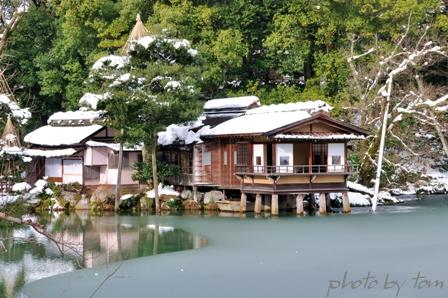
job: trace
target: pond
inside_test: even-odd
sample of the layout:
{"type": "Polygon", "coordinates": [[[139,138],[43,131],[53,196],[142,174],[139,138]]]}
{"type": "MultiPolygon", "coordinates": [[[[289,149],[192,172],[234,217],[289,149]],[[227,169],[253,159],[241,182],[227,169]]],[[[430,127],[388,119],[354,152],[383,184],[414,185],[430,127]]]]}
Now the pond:
{"type": "Polygon", "coordinates": [[[45,225],[59,243],[57,244],[30,227],[22,226],[14,226],[3,223],[0,227],[0,238],[3,239],[4,248],[0,255],[0,297],[14,297],[26,283],[47,277],[84,268],[92,268],[133,258],[190,249],[198,248],[206,244],[206,239],[199,236],[174,227],[148,223],[143,216],[123,216],[107,215],[99,217],[91,216],[87,212],[82,213],[56,213],[43,215],[38,218],[39,223],[45,225]]]}
{"type": "MultiPolygon", "coordinates": [[[[101,221],[107,227],[125,231],[135,226],[150,230],[139,235],[147,233],[154,238],[152,227],[170,227],[188,234],[172,237],[179,240],[177,252],[140,258],[134,257],[153,254],[155,240],[150,241],[145,248],[150,252],[139,254],[139,242],[135,236],[124,236],[119,242],[116,236],[90,236],[85,232],[86,242],[107,244],[120,243],[126,253],[118,254],[91,253],[92,249],[86,249],[86,255],[97,256],[85,258],[94,267],[56,275],[26,284],[22,294],[31,297],[122,297],[126,296],[141,297],[307,297],[448,297],[448,238],[445,233],[448,222],[448,196],[431,196],[420,200],[412,200],[396,206],[380,206],[375,214],[371,214],[368,208],[354,208],[352,214],[346,215],[340,213],[324,216],[310,216],[300,217],[285,215],[279,217],[230,214],[211,215],[203,214],[187,214],[167,216],[106,216],[93,219],[92,225],[97,226],[101,221]],[[103,262],[96,263],[92,260],[106,260],[107,265],[103,262]]],[[[45,260],[50,254],[28,246],[29,253],[37,260],[45,260]]],[[[163,234],[158,236],[160,244],[163,234]]],[[[80,221],[88,220],[79,216],[80,221]]]]}

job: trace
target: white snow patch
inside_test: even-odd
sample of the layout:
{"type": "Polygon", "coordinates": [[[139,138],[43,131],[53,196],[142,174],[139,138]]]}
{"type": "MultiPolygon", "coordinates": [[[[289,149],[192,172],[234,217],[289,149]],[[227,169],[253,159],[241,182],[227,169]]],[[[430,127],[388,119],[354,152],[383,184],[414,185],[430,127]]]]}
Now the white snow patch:
{"type": "Polygon", "coordinates": [[[98,103],[103,100],[109,99],[111,95],[109,94],[111,93],[100,94],[86,93],[80,98],[79,103],[79,104],[83,106],[87,106],[94,110],[98,109],[97,108],[98,103]]]}
{"type": "Polygon", "coordinates": [[[127,194],[125,195],[124,195],[120,197],[120,201],[124,201],[129,199],[133,197],[135,195],[131,194],[127,194]]]}
{"type": "Polygon", "coordinates": [[[371,205],[369,199],[370,198],[369,195],[367,195],[355,192],[348,192],[349,202],[350,200],[350,205],[355,206],[369,206],[371,205]]]}
{"type": "Polygon", "coordinates": [[[210,126],[205,126],[201,128],[196,132],[192,131],[192,129],[202,126],[202,122],[199,118],[197,121],[189,124],[173,124],[168,126],[165,131],[158,133],[158,144],[165,146],[173,144],[174,142],[178,142],[182,143],[186,145],[201,142],[201,136],[210,132],[210,126]]]}
{"type": "Polygon", "coordinates": [[[208,100],[204,105],[204,110],[207,109],[219,109],[240,108],[246,108],[252,105],[255,105],[259,107],[261,105],[260,100],[258,97],[254,96],[245,96],[241,97],[223,98],[208,100]]]}
{"type": "Polygon", "coordinates": [[[28,192],[31,194],[37,195],[40,194],[44,192],[44,189],[47,185],[47,181],[43,179],[39,179],[39,180],[35,182],[35,187],[28,192]]]}
{"type": "MultiPolygon", "coordinates": [[[[173,187],[174,186],[168,186],[170,185],[164,186],[161,182],[158,187],[158,195],[173,196],[179,196],[179,192],[175,191],[173,187]]],[[[147,197],[150,198],[155,198],[155,196],[154,189],[150,190],[151,191],[146,192],[147,197]]]]}
{"type": "Polygon", "coordinates": [[[166,90],[173,90],[181,87],[181,82],[179,81],[171,81],[167,82],[164,88],[166,90]]]}
{"type": "Polygon", "coordinates": [[[176,39],[166,38],[159,36],[155,35],[151,35],[149,36],[145,36],[137,40],[132,42],[130,49],[133,50],[135,49],[135,44],[139,44],[140,45],[146,49],[156,41],[160,40],[171,44],[175,49],[179,49],[182,48],[187,49],[188,54],[189,54],[193,57],[197,55],[198,53],[197,49],[192,49],[189,41],[185,39],[176,39]]]}
{"type": "Polygon", "coordinates": [[[8,204],[14,203],[16,201],[18,197],[16,196],[1,193],[0,196],[0,207],[4,206],[8,204]]]}
{"type": "Polygon", "coordinates": [[[348,181],[347,180],[347,185],[349,189],[354,190],[361,193],[368,194],[371,196],[375,195],[373,190],[366,187],[360,184],[354,182],[348,181]]]}
{"type": "Polygon", "coordinates": [[[24,182],[19,182],[21,183],[15,183],[12,188],[12,191],[15,192],[23,192],[27,191],[31,189],[31,187],[28,183],[24,182]]]}
{"type": "Polygon", "coordinates": [[[99,70],[103,68],[103,67],[107,65],[111,67],[114,67],[118,69],[122,68],[128,64],[129,62],[129,58],[130,57],[126,56],[108,55],[110,56],[106,56],[102,57],[95,62],[92,67],[93,70],[99,70]]]}
{"type": "Polygon", "coordinates": [[[123,83],[127,82],[131,79],[131,75],[130,73],[126,73],[122,75],[121,75],[108,86],[111,87],[115,87],[121,85],[123,83]]]}
{"type": "Polygon", "coordinates": [[[12,114],[13,118],[17,119],[22,124],[26,124],[27,122],[31,117],[31,113],[28,108],[24,108],[24,109],[20,108],[18,104],[14,101],[10,99],[7,95],[3,94],[0,94],[0,104],[3,104],[8,106],[12,114]]]}

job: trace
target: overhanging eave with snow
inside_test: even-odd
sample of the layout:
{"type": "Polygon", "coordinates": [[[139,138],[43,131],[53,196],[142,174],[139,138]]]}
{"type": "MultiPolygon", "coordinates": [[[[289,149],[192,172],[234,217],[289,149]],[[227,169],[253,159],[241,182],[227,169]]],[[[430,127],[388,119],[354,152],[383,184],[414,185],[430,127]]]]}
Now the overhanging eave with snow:
{"type": "Polygon", "coordinates": [[[31,132],[25,136],[24,141],[30,144],[35,145],[52,147],[61,146],[75,146],[80,144],[91,136],[98,132],[104,128],[102,125],[94,124],[93,125],[79,126],[57,126],[47,125],[39,128],[31,132]]]}
{"type": "Polygon", "coordinates": [[[303,133],[305,134],[277,134],[272,138],[279,141],[342,141],[357,140],[361,140],[366,139],[364,135],[351,134],[331,133],[321,133],[309,134],[303,133]]]}
{"type": "MultiPolygon", "coordinates": [[[[89,147],[97,147],[108,148],[116,152],[118,152],[120,149],[120,144],[116,143],[110,143],[94,141],[87,141],[86,144],[89,147]]],[[[136,145],[134,146],[125,146],[123,147],[123,151],[130,152],[137,152],[142,151],[143,147],[142,145],[136,145]]]]}

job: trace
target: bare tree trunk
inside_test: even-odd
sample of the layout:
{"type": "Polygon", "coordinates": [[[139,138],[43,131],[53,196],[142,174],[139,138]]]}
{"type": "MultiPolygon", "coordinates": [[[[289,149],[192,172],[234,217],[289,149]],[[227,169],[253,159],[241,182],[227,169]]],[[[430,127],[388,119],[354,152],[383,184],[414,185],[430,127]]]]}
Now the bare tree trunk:
{"type": "Polygon", "coordinates": [[[157,168],[157,146],[152,146],[151,151],[151,152],[152,172],[153,176],[154,196],[156,213],[159,213],[160,211],[160,204],[158,191],[158,187],[157,168]]]}
{"type": "Polygon", "coordinates": [[[123,139],[124,131],[125,130],[121,129],[120,134],[121,135],[120,142],[119,152],[118,169],[116,186],[115,193],[115,201],[114,210],[118,212],[119,206],[119,200],[121,196],[121,179],[122,175],[123,157],[123,151],[124,143],[123,139]]]}
{"type": "Polygon", "coordinates": [[[387,123],[389,112],[390,101],[392,90],[393,80],[393,76],[391,75],[388,80],[387,93],[386,102],[384,110],[382,127],[380,143],[379,151],[378,155],[377,170],[375,181],[374,190],[374,195],[372,199],[372,209],[375,213],[376,210],[378,198],[380,184],[380,180],[382,169],[382,164],[384,155],[385,139],[386,139],[387,123]]]}
{"type": "MultiPolygon", "coordinates": [[[[438,123],[438,121],[434,126],[441,141],[446,157],[448,158],[448,142],[442,130],[442,129],[438,123]]],[[[436,119],[436,116],[433,111],[430,110],[430,114],[433,119],[436,119]]]]}
{"type": "MultiPolygon", "coordinates": [[[[439,137],[441,141],[443,149],[447,158],[448,158],[448,142],[445,136],[441,127],[437,121],[436,115],[435,115],[434,111],[429,108],[428,110],[431,118],[433,118],[435,123],[433,126],[434,126],[439,137]]],[[[422,78],[418,75],[415,76],[415,77],[419,90],[421,94],[424,94],[424,87],[422,78]]]]}

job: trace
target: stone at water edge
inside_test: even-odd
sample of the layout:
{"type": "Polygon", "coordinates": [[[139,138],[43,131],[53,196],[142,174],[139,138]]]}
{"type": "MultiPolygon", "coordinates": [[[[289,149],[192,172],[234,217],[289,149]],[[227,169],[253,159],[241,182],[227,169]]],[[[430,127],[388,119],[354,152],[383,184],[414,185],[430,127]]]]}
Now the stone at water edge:
{"type": "Polygon", "coordinates": [[[96,202],[98,204],[102,204],[106,202],[107,198],[113,197],[114,195],[113,191],[114,191],[112,186],[100,185],[100,186],[96,188],[95,192],[92,194],[91,199],[92,202],[96,202]]]}
{"type": "Polygon", "coordinates": [[[183,201],[182,204],[184,210],[199,210],[201,209],[201,205],[197,202],[191,199],[186,199],[188,200],[183,201]]]}
{"type": "Polygon", "coordinates": [[[75,210],[88,210],[90,209],[89,204],[90,206],[88,198],[84,195],[83,194],[81,198],[75,206],[75,210]]]}
{"type": "Polygon", "coordinates": [[[189,190],[183,190],[180,195],[180,197],[184,200],[194,199],[193,198],[193,193],[189,190]]]}
{"type": "Polygon", "coordinates": [[[225,200],[225,196],[224,196],[223,192],[215,190],[208,192],[205,193],[204,198],[204,204],[208,204],[213,201],[214,202],[222,201],[225,200]]]}

